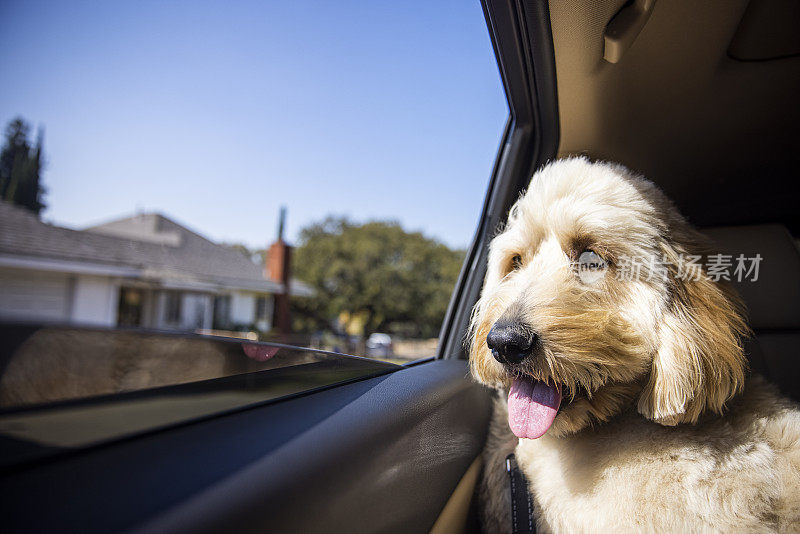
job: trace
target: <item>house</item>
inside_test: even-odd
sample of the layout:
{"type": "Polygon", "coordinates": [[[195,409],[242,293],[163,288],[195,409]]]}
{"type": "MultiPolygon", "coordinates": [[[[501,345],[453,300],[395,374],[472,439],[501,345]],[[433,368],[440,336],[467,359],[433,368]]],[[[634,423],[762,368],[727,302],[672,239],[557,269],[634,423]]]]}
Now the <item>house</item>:
{"type": "MultiPolygon", "coordinates": [[[[213,242],[160,214],[144,213],[80,230],[74,230],[44,223],[29,211],[0,201],[0,320],[63,322],[85,325],[136,327],[188,331],[204,329],[269,330],[273,325],[273,304],[277,295],[279,302],[288,284],[290,296],[309,296],[314,293],[309,286],[288,277],[280,268],[289,268],[288,262],[267,262],[273,272],[269,272],[239,251],[213,242]]],[[[278,253],[286,244],[280,239],[270,248],[278,253]]]]}

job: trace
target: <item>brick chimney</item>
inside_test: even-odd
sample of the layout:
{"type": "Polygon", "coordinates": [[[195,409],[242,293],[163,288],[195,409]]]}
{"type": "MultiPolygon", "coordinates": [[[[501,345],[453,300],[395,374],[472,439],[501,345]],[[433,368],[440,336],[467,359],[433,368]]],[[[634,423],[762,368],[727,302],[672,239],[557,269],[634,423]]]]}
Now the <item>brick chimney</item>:
{"type": "Polygon", "coordinates": [[[269,246],[265,268],[265,276],[274,281],[282,283],[282,293],[275,294],[274,301],[273,326],[280,334],[287,335],[291,333],[291,322],[289,300],[289,296],[291,273],[291,258],[292,248],[283,239],[286,211],[285,207],[281,207],[277,240],[269,246]]]}

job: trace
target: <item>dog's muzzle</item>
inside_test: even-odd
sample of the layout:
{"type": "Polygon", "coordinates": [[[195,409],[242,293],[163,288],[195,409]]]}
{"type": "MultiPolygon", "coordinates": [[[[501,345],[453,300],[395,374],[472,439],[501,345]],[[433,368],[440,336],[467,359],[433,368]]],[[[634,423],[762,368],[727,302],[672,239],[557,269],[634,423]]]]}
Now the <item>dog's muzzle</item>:
{"type": "Polygon", "coordinates": [[[494,358],[501,363],[511,365],[520,363],[531,355],[538,336],[528,328],[518,322],[508,323],[499,321],[495,323],[487,336],[487,344],[494,358]]]}

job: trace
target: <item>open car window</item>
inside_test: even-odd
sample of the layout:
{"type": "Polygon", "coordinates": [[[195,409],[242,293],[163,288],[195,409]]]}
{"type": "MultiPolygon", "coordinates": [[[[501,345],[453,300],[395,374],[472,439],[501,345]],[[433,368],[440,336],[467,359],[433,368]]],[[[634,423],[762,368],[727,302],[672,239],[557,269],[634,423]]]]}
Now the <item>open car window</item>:
{"type": "Polygon", "coordinates": [[[403,363],[435,355],[440,327],[477,221],[508,111],[480,4],[258,3],[64,5],[54,2],[45,10],[14,1],[3,6],[0,21],[0,70],[14,82],[0,88],[0,304],[0,321],[154,330],[276,342],[403,363]]]}

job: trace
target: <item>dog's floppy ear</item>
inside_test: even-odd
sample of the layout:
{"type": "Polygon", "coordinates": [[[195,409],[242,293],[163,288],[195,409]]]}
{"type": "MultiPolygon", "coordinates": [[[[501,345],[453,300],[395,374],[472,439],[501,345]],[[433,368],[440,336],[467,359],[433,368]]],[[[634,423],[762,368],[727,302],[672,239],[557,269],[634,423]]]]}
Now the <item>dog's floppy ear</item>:
{"type": "MultiPolygon", "coordinates": [[[[699,263],[691,262],[685,246],[667,243],[662,248],[668,267],[668,299],[658,335],[658,345],[653,362],[650,377],[638,402],[638,411],[647,418],[664,425],[674,425],[680,423],[694,423],[706,409],[720,414],[725,403],[743,387],[746,367],[741,338],[750,332],[743,315],[743,307],[736,293],[726,285],[711,280],[699,263]]],[[[700,237],[694,231],[690,231],[692,241],[700,237]]]]}

